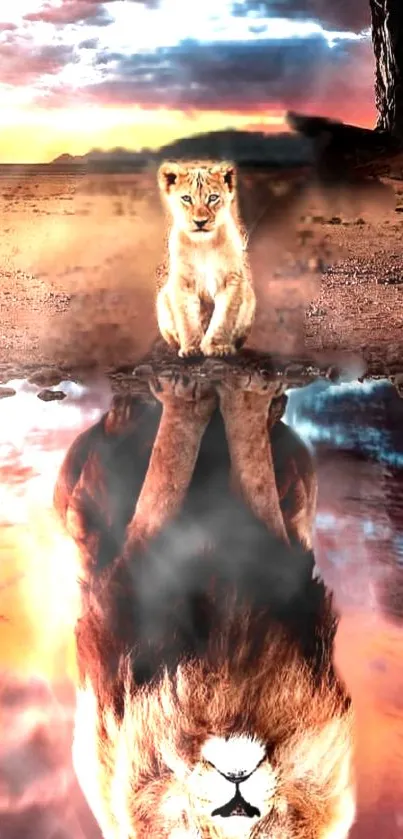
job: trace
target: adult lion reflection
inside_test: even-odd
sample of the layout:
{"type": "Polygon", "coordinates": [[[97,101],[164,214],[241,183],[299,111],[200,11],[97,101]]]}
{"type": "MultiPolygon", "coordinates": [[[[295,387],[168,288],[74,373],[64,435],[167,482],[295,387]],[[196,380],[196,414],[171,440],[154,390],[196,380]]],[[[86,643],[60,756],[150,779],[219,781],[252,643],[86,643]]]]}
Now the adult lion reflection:
{"type": "Polygon", "coordinates": [[[311,531],[316,499],[316,480],[309,452],[275,413],[282,399],[271,400],[271,394],[199,387],[185,379],[175,384],[157,382],[154,404],[121,399],[101,421],[75,441],[61,470],[55,494],[56,507],[81,549],[83,573],[83,612],[76,631],[79,676],[74,761],[79,782],[105,838],[266,837],[277,839],[344,839],[355,817],[352,772],[352,717],[349,699],[332,666],[332,647],[337,622],[329,593],[312,575],[311,531]]]}

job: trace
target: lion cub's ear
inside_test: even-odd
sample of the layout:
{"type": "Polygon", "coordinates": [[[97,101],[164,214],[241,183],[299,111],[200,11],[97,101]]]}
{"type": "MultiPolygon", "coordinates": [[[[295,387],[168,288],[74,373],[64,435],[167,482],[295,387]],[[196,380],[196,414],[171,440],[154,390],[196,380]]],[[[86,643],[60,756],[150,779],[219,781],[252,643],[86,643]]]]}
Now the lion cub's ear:
{"type": "Polygon", "coordinates": [[[236,186],[236,169],[233,163],[223,162],[216,167],[216,172],[221,174],[222,178],[230,193],[234,193],[236,186]]]}
{"type": "Polygon", "coordinates": [[[175,184],[179,174],[180,168],[177,162],[171,161],[164,161],[161,165],[158,171],[158,182],[160,190],[165,193],[168,194],[172,186],[175,184]]]}

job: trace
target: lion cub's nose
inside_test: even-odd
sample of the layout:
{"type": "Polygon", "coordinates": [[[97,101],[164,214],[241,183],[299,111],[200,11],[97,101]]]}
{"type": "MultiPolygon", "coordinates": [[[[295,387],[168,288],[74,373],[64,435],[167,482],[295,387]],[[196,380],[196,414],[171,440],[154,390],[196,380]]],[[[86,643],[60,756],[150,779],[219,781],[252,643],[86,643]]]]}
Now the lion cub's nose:
{"type": "Polygon", "coordinates": [[[193,219],[195,226],[199,229],[203,229],[207,223],[208,221],[208,219],[193,219]]]}

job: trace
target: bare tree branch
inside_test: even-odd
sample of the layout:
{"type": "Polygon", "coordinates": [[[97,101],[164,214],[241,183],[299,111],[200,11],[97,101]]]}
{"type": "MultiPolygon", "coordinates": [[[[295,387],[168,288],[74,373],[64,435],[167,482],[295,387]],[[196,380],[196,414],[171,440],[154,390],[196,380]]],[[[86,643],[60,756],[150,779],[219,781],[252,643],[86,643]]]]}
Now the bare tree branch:
{"type": "Polygon", "coordinates": [[[375,99],[378,112],[378,128],[403,140],[403,6],[401,0],[370,0],[370,5],[372,24],[372,38],[376,64],[375,83],[375,99]]]}

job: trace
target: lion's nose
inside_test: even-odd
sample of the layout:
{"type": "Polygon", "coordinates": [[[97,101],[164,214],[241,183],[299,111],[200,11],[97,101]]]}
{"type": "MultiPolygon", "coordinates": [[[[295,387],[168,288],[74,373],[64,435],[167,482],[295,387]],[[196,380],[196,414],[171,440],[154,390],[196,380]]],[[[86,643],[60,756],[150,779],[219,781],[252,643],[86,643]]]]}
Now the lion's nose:
{"type": "Polygon", "coordinates": [[[208,221],[208,219],[206,218],[204,219],[193,219],[195,226],[199,229],[203,229],[207,223],[208,221]]]}
{"type": "Polygon", "coordinates": [[[248,772],[242,770],[242,771],[235,772],[221,773],[227,780],[235,784],[240,783],[252,774],[253,772],[248,774],[248,772]]]}

